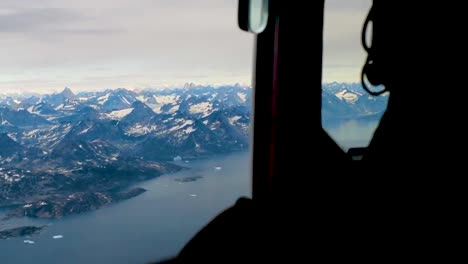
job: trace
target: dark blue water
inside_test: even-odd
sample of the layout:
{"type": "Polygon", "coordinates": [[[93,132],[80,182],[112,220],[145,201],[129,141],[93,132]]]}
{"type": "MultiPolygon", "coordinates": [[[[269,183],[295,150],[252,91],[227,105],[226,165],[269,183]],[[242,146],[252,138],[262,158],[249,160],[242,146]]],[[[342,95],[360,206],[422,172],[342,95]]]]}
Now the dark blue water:
{"type": "Polygon", "coordinates": [[[240,153],[213,159],[187,163],[178,162],[192,169],[161,177],[138,185],[149,191],[132,199],[92,212],[59,220],[50,221],[25,219],[20,219],[0,225],[0,229],[27,224],[40,225],[49,224],[39,235],[28,238],[18,238],[0,241],[0,264],[16,263],[20,264],[33,263],[145,263],[175,255],[192,236],[222,210],[233,204],[240,196],[251,196],[250,153],[240,153]],[[203,176],[203,178],[193,182],[180,182],[173,180],[191,176],[203,176]],[[25,244],[23,240],[33,240],[35,244],[25,244]],[[57,235],[63,235],[62,239],[52,239],[57,235]]]}
{"type": "MultiPolygon", "coordinates": [[[[218,158],[187,163],[177,162],[192,169],[159,178],[137,185],[149,190],[140,196],[96,211],[55,221],[44,220],[18,219],[12,222],[0,222],[0,229],[24,225],[49,225],[40,235],[29,238],[18,238],[7,240],[0,240],[0,264],[51,263],[145,263],[175,255],[192,236],[221,211],[231,205],[241,196],[251,196],[250,153],[239,153],[218,158]],[[193,182],[179,182],[174,180],[191,176],[203,176],[203,178],[193,182]],[[36,244],[25,244],[23,240],[32,240],[36,244]],[[52,239],[56,235],[63,235],[62,239],[52,239]]],[[[377,122],[364,124],[352,121],[325,129],[345,151],[350,147],[367,146],[377,125],[377,122]]]]}

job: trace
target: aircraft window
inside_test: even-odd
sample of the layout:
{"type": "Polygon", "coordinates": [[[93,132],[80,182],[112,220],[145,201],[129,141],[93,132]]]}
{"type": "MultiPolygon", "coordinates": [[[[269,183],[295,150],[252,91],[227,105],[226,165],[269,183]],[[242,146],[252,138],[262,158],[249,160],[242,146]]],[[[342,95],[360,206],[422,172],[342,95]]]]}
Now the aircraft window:
{"type": "Polygon", "coordinates": [[[385,93],[379,96],[371,96],[363,89],[360,80],[362,67],[367,55],[361,45],[361,33],[364,22],[372,2],[371,0],[357,0],[349,1],[327,0],[325,4],[323,69],[322,100],[322,126],[333,139],[345,150],[354,147],[366,147],[369,143],[376,128],[386,108],[389,94],[385,93]]]}
{"type": "Polygon", "coordinates": [[[136,0],[43,0],[1,0],[0,5],[0,171],[0,263],[146,263],[174,256],[211,219],[242,196],[251,196],[251,187],[249,139],[252,95],[251,82],[254,36],[239,29],[237,25],[237,1],[199,0],[136,0]]]}

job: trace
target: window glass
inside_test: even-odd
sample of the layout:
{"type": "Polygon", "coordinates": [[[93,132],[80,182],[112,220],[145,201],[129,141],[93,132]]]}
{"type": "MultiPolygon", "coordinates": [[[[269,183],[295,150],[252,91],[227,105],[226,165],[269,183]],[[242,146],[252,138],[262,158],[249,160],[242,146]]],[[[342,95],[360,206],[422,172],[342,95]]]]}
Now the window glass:
{"type": "Polygon", "coordinates": [[[190,238],[215,216],[242,196],[251,196],[249,137],[252,94],[251,84],[253,36],[237,28],[237,1],[202,0],[198,1],[180,0],[43,0],[1,0],[0,8],[0,263],[144,263],[174,256],[190,238]]]}
{"type": "Polygon", "coordinates": [[[327,0],[325,4],[323,68],[322,99],[322,126],[335,141],[346,151],[352,147],[366,147],[369,143],[376,128],[386,108],[389,94],[385,93],[379,96],[372,96],[364,91],[360,82],[361,71],[367,55],[361,45],[361,31],[366,17],[372,2],[371,0],[355,0],[349,1],[327,0]]]}

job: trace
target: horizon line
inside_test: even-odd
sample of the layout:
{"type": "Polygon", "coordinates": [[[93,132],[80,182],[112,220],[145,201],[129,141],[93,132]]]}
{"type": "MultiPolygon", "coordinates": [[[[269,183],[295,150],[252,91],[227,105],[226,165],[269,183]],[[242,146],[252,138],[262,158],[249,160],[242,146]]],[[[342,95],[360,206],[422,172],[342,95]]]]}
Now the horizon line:
{"type": "Polygon", "coordinates": [[[233,87],[238,86],[244,88],[252,88],[252,85],[248,85],[244,83],[240,83],[238,82],[234,83],[212,84],[204,84],[191,82],[187,82],[184,84],[175,84],[167,85],[156,87],[134,88],[120,87],[110,87],[98,89],[90,89],[88,90],[84,89],[80,89],[75,93],[72,87],[68,86],[64,86],[63,90],[44,91],[40,91],[24,90],[26,91],[4,92],[0,91],[0,95],[4,95],[11,96],[28,94],[29,95],[42,95],[57,94],[61,93],[68,88],[75,94],[84,93],[100,92],[104,92],[110,90],[117,90],[121,89],[129,91],[139,92],[144,91],[162,91],[169,90],[186,89],[190,89],[198,87],[209,87],[218,88],[226,86],[231,86],[233,87]],[[190,87],[185,88],[189,85],[190,87]]]}
{"type": "MultiPolygon", "coordinates": [[[[134,88],[120,87],[116,87],[97,89],[86,90],[86,89],[80,90],[75,94],[85,93],[100,92],[104,92],[110,90],[117,90],[121,89],[129,91],[139,92],[146,91],[161,91],[183,89],[190,89],[198,87],[208,87],[219,88],[225,86],[239,86],[243,88],[253,89],[252,84],[248,85],[244,83],[235,82],[237,83],[213,84],[205,84],[190,82],[186,82],[184,85],[176,84],[166,85],[158,87],[134,88]],[[189,85],[191,87],[185,87],[189,85]]],[[[74,93],[72,88],[68,86],[64,86],[64,89],[60,91],[55,90],[47,92],[45,91],[32,91],[10,92],[1,92],[0,90],[0,95],[8,96],[29,95],[44,95],[57,94],[61,93],[68,88],[74,93]]],[[[337,84],[352,84],[350,85],[361,84],[359,82],[335,81],[322,82],[322,85],[337,84]]]]}

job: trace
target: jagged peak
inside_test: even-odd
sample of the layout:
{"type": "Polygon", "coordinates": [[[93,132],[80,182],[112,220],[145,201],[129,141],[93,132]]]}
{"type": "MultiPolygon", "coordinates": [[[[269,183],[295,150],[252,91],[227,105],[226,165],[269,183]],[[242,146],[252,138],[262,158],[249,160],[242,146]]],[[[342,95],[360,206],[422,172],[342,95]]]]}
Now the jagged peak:
{"type": "Polygon", "coordinates": [[[65,87],[63,91],[61,93],[65,98],[69,99],[73,99],[75,96],[75,95],[69,87],[65,87]]]}
{"type": "Polygon", "coordinates": [[[138,100],[134,101],[136,102],[133,102],[131,107],[134,108],[149,108],[146,104],[138,100]]]}
{"type": "Polygon", "coordinates": [[[6,133],[0,133],[0,143],[1,141],[2,145],[11,144],[19,146],[19,143],[17,142],[13,139],[6,133]]]}

